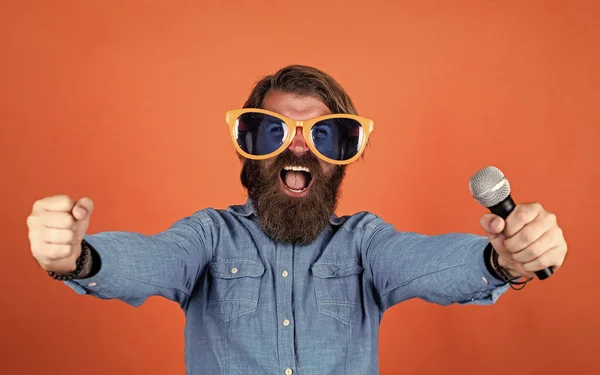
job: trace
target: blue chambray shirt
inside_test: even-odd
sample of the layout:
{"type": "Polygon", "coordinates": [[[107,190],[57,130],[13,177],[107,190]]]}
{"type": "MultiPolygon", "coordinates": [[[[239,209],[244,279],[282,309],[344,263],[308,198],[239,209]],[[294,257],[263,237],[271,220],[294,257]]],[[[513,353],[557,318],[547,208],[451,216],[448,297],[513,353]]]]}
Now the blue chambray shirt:
{"type": "Polygon", "coordinates": [[[342,217],[332,217],[329,225],[313,244],[303,246],[273,242],[259,227],[251,203],[222,210],[204,209],[174,223],[168,230],[151,236],[126,232],[108,232],[85,236],[86,240],[97,250],[102,262],[101,270],[91,278],[65,282],[79,293],[106,299],[118,299],[137,307],[151,296],[162,296],[177,302],[185,313],[185,361],[188,375],[212,374],[335,375],[355,375],[378,374],[378,330],[382,315],[391,306],[411,298],[418,298],[437,304],[492,304],[509,286],[489,275],[482,256],[488,238],[458,233],[434,236],[401,232],[372,213],[364,212],[342,217]]]}

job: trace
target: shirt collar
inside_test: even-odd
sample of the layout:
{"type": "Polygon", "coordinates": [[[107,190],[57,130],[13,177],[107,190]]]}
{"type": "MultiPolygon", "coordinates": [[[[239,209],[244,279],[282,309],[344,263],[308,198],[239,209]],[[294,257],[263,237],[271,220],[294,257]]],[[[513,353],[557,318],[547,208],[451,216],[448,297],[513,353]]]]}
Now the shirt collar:
{"type": "MultiPolygon", "coordinates": [[[[255,209],[250,199],[248,199],[244,205],[234,205],[227,208],[227,211],[240,216],[249,217],[255,214],[255,209]]],[[[330,217],[329,221],[332,226],[338,226],[342,225],[345,221],[347,217],[339,217],[334,214],[330,217]]]]}

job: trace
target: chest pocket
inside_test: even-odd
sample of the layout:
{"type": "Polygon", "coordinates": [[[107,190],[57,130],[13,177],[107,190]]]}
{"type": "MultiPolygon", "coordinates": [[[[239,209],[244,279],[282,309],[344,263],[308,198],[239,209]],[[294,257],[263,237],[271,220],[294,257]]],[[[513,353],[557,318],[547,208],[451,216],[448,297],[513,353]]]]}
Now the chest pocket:
{"type": "Polygon", "coordinates": [[[321,263],[316,263],[311,267],[312,271],[318,311],[334,318],[345,324],[350,324],[358,319],[362,316],[361,287],[361,274],[363,269],[360,265],[352,263],[339,264],[321,263]]]}
{"type": "Polygon", "coordinates": [[[257,309],[260,291],[261,279],[265,271],[264,265],[259,260],[241,259],[217,259],[210,263],[209,268],[210,275],[212,276],[209,289],[208,304],[208,310],[222,320],[228,322],[243,315],[255,312],[257,309]]]}

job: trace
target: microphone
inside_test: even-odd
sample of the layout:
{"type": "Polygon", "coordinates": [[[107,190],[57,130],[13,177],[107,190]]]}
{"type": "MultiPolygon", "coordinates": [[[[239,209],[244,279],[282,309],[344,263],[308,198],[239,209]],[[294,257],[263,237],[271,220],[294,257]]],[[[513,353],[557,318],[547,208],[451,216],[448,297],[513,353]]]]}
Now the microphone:
{"type": "MultiPolygon", "coordinates": [[[[511,191],[509,182],[501,170],[493,166],[488,166],[476,172],[471,178],[469,184],[471,195],[482,205],[490,210],[494,214],[506,219],[515,208],[515,204],[510,194],[511,191]]],[[[551,276],[554,271],[549,267],[535,272],[538,279],[543,280],[551,276]]]]}

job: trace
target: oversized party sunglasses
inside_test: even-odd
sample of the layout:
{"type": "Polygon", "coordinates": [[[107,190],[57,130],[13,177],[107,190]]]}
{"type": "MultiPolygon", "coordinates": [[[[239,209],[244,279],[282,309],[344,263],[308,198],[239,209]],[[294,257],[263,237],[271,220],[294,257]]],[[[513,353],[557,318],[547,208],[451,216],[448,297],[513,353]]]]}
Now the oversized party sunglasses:
{"type": "Polygon", "coordinates": [[[373,120],[355,115],[347,114],[333,114],[302,121],[294,120],[274,112],[255,108],[245,108],[226,111],[226,121],[230,127],[230,131],[235,148],[242,156],[249,159],[260,160],[274,157],[289,147],[295,137],[297,127],[301,127],[305,141],[309,149],[318,157],[327,162],[340,165],[352,163],[360,157],[366,146],[370,134],[374,128],[373,120]]]}

